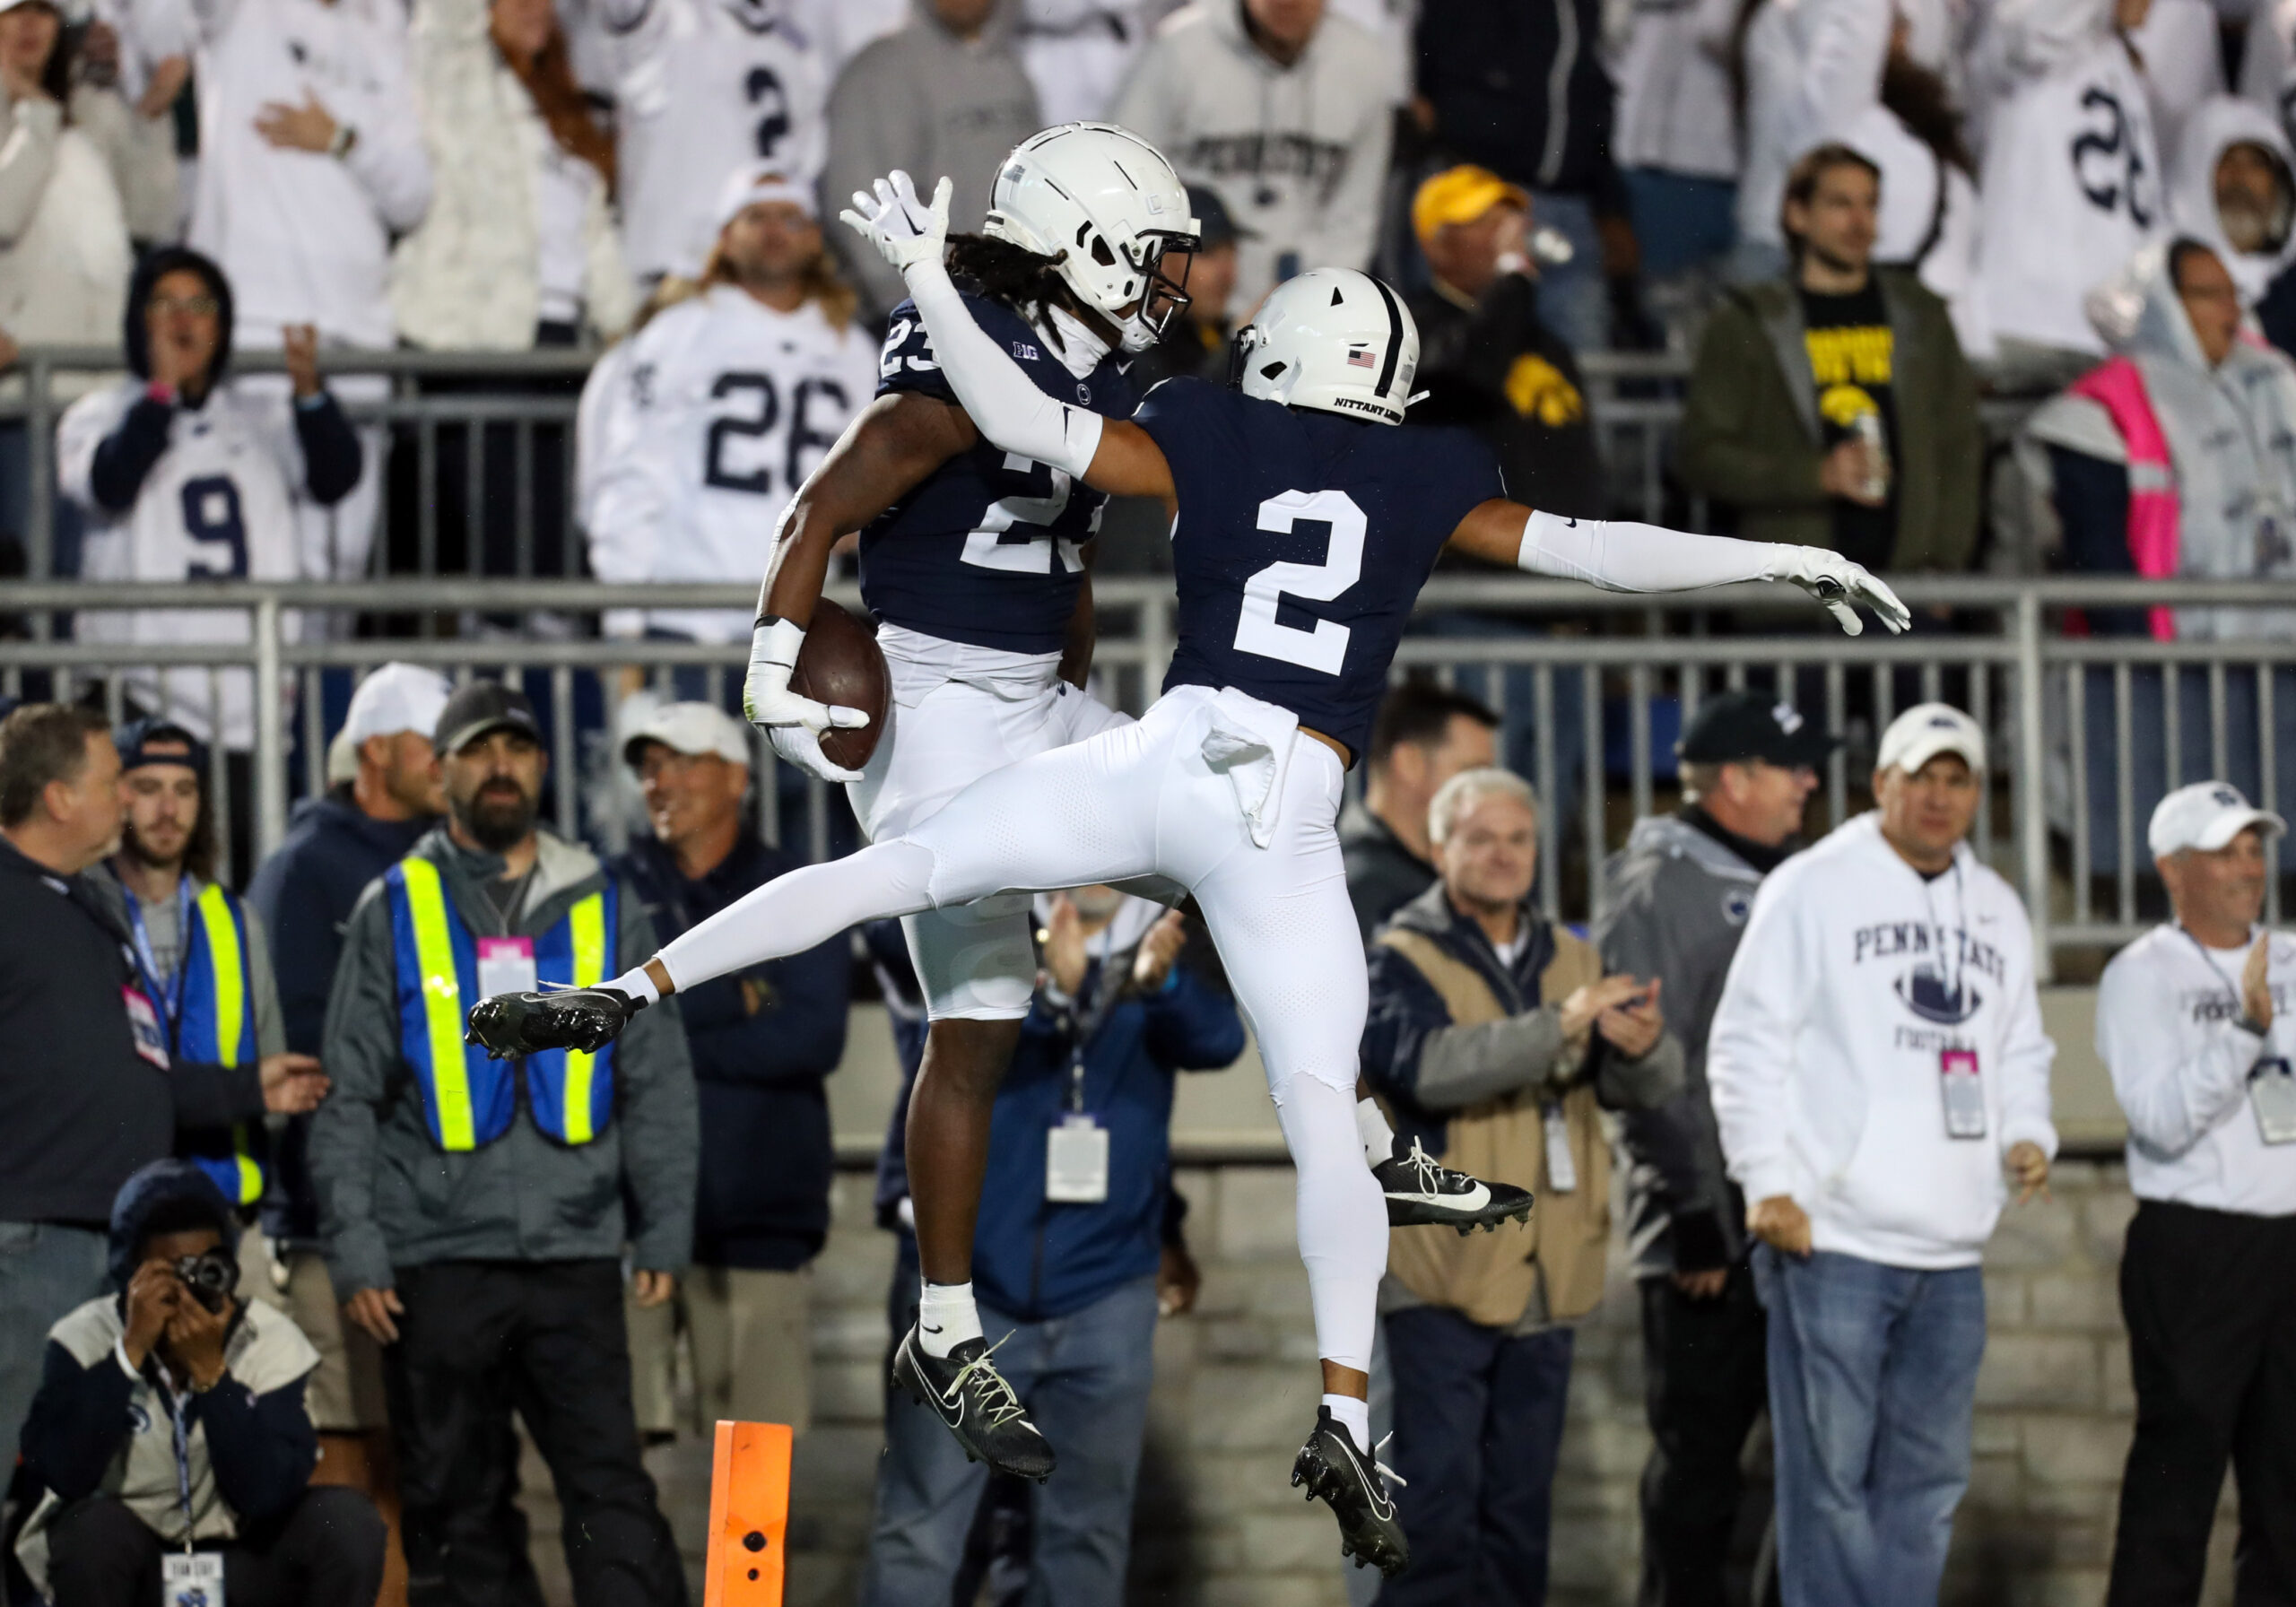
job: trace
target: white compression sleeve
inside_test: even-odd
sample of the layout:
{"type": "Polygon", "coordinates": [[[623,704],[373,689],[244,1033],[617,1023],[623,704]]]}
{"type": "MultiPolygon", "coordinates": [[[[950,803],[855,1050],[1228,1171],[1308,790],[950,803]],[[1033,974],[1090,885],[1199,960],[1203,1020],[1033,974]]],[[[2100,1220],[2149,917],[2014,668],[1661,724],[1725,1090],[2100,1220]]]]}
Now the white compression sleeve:
{"type": "Polygon", "coordinates": [[[679,991],[759,963],[811,949],[859,922],[914,913],[932,907],[926,890],[935,861],[930,850],[902,838],[868,847],[845,858],[799,869],[760,887],[665,945],[657,955],[679,991]]]}
{"type": "Polygon", "coordinates": [[[1358,1370],[1368,1371],[1376,1324],[1378,1284],[1387,1262],[1388,1232],[1385,1194],[1366,1166],[1352,1094],[1309,1074],[1286,1080],[1278,1101],[1279,1120],[1297,1170],[1296,1209],[1299,1248],[1308,1276],[1319,1358],[1358,1370]]]}
{"type": "Polygon", "coordinates": [[[1583,581],[1608,590],[1639,593],[1699,589],[1734,583],[1776,579],[1781,554],[1792,550],[1776,544],[1692,534],[1632,521],[1573,520],[1535,510],[1527,517],[1517,565],[1530,573],[1583,581]]]}
{"type": "Polygon", "coordinates": [[[1097,452],[1104,423],[1091,409],[1065,404],[1042,392],[1002,347],[973,321],[941,261],[926,260],[911,265],[904,275],[932,342],[935,355],[976,428],[996,447],[1083,477],[1097,452]]]}

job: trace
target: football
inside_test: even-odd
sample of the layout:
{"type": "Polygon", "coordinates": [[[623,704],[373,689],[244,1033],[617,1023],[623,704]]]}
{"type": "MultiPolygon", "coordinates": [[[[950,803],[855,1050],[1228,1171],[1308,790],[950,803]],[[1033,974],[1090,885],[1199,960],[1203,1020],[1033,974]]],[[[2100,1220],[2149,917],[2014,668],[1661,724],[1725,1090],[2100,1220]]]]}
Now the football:
{"type": "Polygon", "coordinates": [[[870,724],[858,728],[822,731],[820,744],[825,757],[837,766],[857,770],[865,765],[882,738],[890,703],[890,681],[884,660],[875,641],[874,627],[825,597],[816,603],[789,684],[795,693],[826,704],[860,708],[870,716],[870,724]]]}

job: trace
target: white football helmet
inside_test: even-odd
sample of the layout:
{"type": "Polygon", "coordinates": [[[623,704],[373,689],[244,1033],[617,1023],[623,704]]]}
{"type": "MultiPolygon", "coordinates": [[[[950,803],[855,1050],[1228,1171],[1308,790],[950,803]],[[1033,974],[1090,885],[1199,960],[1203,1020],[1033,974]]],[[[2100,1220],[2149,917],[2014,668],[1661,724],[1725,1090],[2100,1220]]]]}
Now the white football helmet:
{"type": "Polygon", "coordinates": [[[1318,268],[1299,274],[1273,291],[1251,323],[1237,333],[1231,349],[1231,380],[1248,396],[1379,422],[1401,424],[1410,400],[1421,347],[1413,317],[1392,289],[1369,274],[1344,268],[1318,268]]]}
{"type": "Polygon", "coordinates": [[[1109,124],[1070,123],[1046,129],[1017,145],[999,169],[982,233],[1057,260],[1057,271],[1075,294],[1119,328],[1125,351],[1138,352],[1153,344],[1174,313],[1185,306],[1186,256],[1196,249],[1199,231],[1183,185],[1161,154],[1138,136],[1109,124]],[[1163,259],[1170,253],[1183,255],[1178,280],[1162,273],[1163,259]]]}

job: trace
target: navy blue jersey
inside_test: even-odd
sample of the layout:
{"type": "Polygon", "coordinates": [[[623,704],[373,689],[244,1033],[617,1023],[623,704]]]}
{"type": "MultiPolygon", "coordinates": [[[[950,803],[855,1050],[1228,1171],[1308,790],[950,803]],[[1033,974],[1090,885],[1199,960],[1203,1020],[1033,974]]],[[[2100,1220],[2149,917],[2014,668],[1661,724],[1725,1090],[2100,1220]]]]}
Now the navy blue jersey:
{"type": "Polygon", "coordinates": [[[1178,644],[1165,684],[1231,687],[1296,713],[1301,723],[1362,754],[1405,625],[1445,543],[1475,505],[1506,494],[1495,457],[1480,438],[1465,430],[1377,424],[1250,398],[1195,378],[1172,378],[1154,388],[1135,415],[1169,462],[1179,508],[1173,537],[1178,644]]]}
{"type": "MultiPolygon", "coordinates": [[[[1004,452],[984,440],[944,464],[864,528],[860,543],[860,579],[865,604],[878,619],[948,640],[1028,655],[1061,651],[1084,573],[1079,547],[1097,531],[1105,497],[1048,465],[1004,452]]],[[[1001,343],[1045,394],[1119,420],[1133,413],[1136,396],[1112,360],[1105,360],[1080,382],[1017,312],[968,292],[963,304],[980,327],[1001,343]]],[[[878,395],[910,390],[957,404],[912,302],[904,301],[893,313],[881,357],[878,395]]]]}

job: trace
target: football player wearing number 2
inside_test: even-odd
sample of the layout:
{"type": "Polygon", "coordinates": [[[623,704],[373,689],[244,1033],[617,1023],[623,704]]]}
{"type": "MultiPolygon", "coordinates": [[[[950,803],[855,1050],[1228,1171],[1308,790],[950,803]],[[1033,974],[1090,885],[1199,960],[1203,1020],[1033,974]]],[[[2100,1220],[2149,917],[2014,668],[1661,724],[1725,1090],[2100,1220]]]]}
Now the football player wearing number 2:
{"type": "Polygon", "coordinates": [[[1493,561],[1627,591],[1683,590],[1748,580],[1787,580],[1815,594],[1852,632],[1859,601],[1902,630],[1907,611],[1881,582],[1829,552],[1692,536],[1643,525],[1563,520],[1506,500],[1489,450],[1463,431],[1400,429],[1418,359],[1416,334],[1394,292],[1362,274],[1319,269],[1282,286],[1238,339],[1239,393],[1184,379],[1160,387],[1131,422],[1104,421],[1025,383],[997,341],[974,323],[942,265],[946,186],[928,208],[898,173],[847,218],[902,270],[952,391],[989,440],[1110,493],[1157,496],[1173,514],[1179,638],[1164,694],[1140,721],[985,777],[904,837],[779,880],[686,934],[617,986],[648,995],[786,952],[868,916],[937,907],[1001,889],[1059,887],[1158,874],[1187,886],[1198,900],[1257,1039],[1299,1178],[1298,1224],[1321,1359],[1323,1402],[1293,1475],[1337,1516],[1347,1551],[1393,1572],[1406,1561],[1404,1537],[1370,1453],[1364,1393],[1387,1225],[1379,1186],[1362,1164],[1353,1098],[1367,987],[1335,829],[1344,770],[1361,746],[1413,602],[1445,544],[1493,561]]]}

